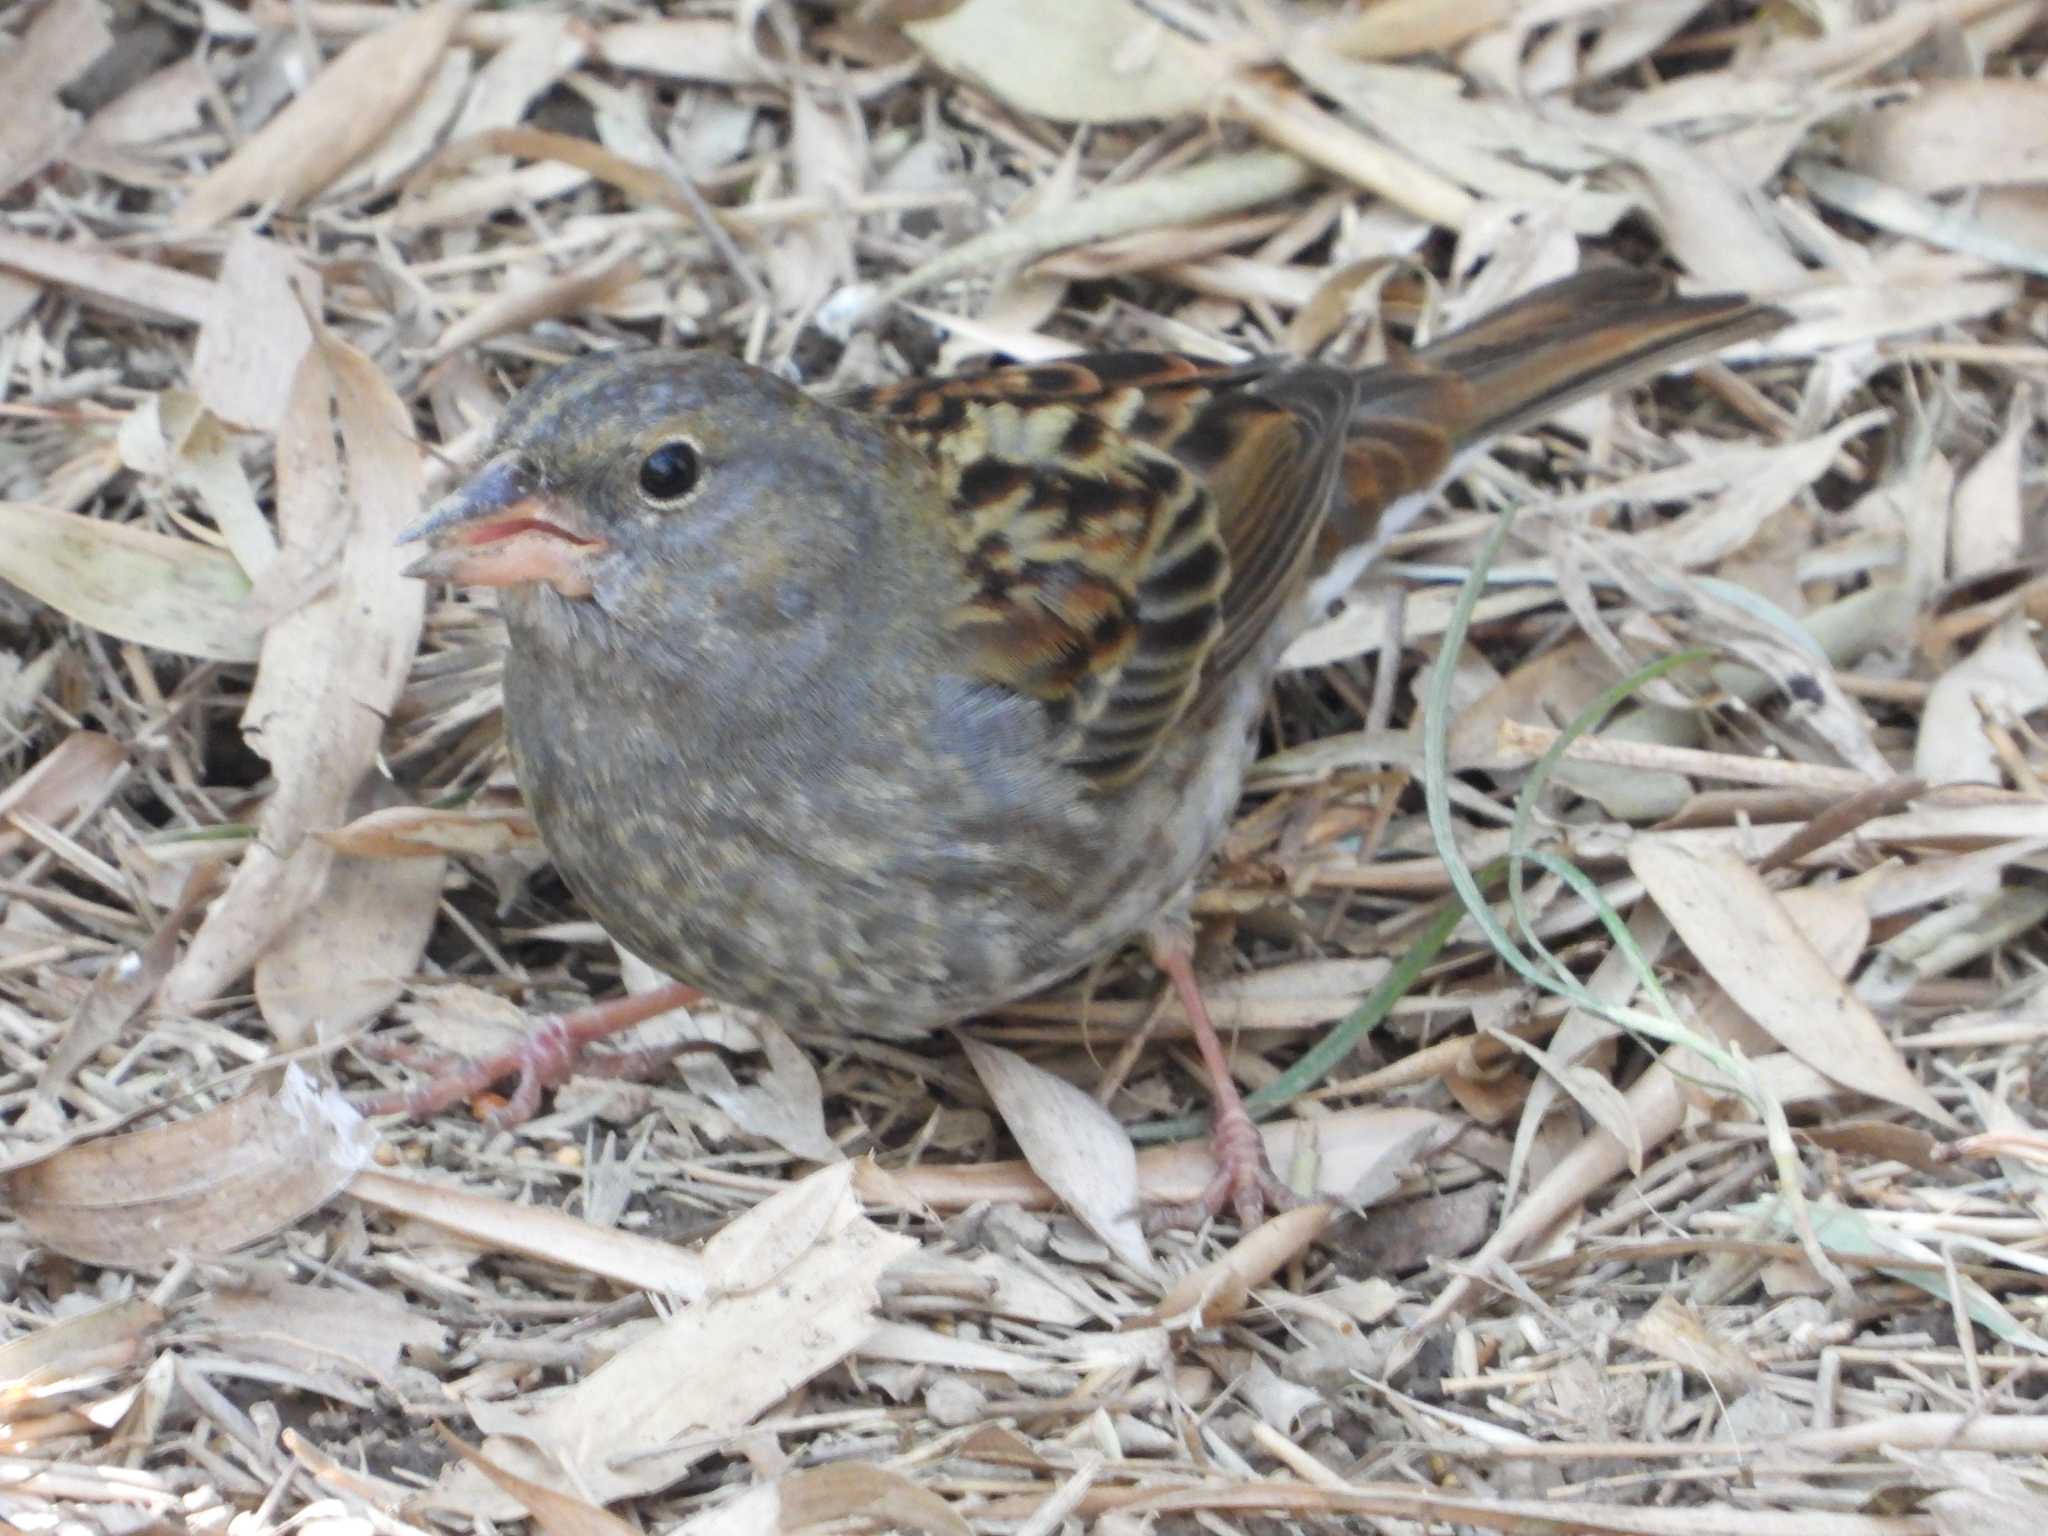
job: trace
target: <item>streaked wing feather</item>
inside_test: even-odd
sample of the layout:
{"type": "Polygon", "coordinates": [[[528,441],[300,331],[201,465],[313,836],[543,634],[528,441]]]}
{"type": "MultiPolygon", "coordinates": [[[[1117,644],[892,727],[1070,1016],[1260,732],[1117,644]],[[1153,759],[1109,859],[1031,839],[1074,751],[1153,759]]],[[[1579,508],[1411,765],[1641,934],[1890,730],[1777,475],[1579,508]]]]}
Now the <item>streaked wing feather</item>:
{"type": "Polygon", "coordinates": [[[1097,787],[1115,787],[1143,771],[1177,720],[1231,675],[1281,613],[1309,558],[1335,471],[1338,430],[1350,407],[1348,375],[1315,366],[1227,368],[1175,354],[1106,354],[870,391],[842,403],[889,418],[930,451],[945,486],[949,533],[961,553],[965,582],[953,623],[975,676],[1039,699],[1066,732],[1065,760],[1097,787]]]}

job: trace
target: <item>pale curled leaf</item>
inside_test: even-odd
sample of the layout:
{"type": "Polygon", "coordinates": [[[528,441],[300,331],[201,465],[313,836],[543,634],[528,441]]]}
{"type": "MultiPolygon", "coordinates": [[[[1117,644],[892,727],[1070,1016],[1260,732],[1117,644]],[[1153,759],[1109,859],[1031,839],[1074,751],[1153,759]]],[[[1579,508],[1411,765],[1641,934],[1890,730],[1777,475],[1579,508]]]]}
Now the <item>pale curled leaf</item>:
{"type": "Polygon", "coordinates": [[[1157,1272],[1139,1221],[1140,1196],[1135,1152],[1127,1135],[1103,1106],[1082,1090],[1004,1049],[965,1036],[964,1049],[1034,1173],[1131,1268],[1146,1276],[1157,1272]]]}
{"type": "Polygon", "coordinates": [[[1179,1277],[1152,1308],[1132,1318],[1133,1325],[1164,1324],[1191,1317],[1194,1327],[1220,1326],[1246,1310],[1253,1289],[1269,1280],[1283,1265],[1306,1251],[1325,1229],[1333,1213],[1333,1206],[1314,1202],[1277,1215],[1245,1235],[1222,1256],[1179,1277]]]}
{"type": "Polygon", "coordinates": [[[268,431],[279,429],[293,379],[312,337],[307,315],[322,311],[320,279],[282,246],[244,229],[231,239],[221,265],[214,311],[201,326],[192,363],[193,390],[210,410],[224,421],[268,431]]]}
{"type": "Polygon", "coordinates": [[[367,1161],[374,1138],[361,1118],[333,1090],[320,1091],[293,1065],[276,1091],[249,1093],[195,1118],[74,1145],[6,1176],[6,1200],[37,1242],[83,1262],[148,1270],[179,1254],[217,1255],[250,1244],[287,1227],[337,1194],[367,1161]]]}
{"type": "Polygon", "coordinates": [[[1726,851],[1690,852],[1665,837],[1645,834],[1629,844],[1629,865],[1704,969],[1744,1011],[1795,1056],[1846,1087],[1911,1108],[1945,1125],[1953,1119],[1906,1065],[1868,1006],[1833,973],[1763,878],[1742,858],[1726,851]]]}
{"type": "Polygon", "coordinates": [[[223,661],[251,661],[258,655],[261,633],[239,609],[250,583],[232,556],[194,541],[24,503],[0,502],[0,575],[76,621],[116,637],[178,654],[223,661]]]}

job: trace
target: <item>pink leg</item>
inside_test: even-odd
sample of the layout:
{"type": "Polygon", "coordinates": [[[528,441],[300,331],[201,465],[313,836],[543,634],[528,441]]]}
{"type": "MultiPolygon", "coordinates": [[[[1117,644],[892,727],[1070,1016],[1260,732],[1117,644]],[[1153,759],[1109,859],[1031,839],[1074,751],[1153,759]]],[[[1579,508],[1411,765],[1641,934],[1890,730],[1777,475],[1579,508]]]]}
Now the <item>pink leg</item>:
{"type": "MultiPolygon", "coordinates": [[[[372,1095],[356,1102],[364,1114],[402,1114],[412,1118],[428,1118],[504,1079],[515,1079],[516,1085],[506,1105],[485,1118],[494,1129],[520,1124],[535,1114],[543,1089],[560,1085],[578,1071],[591,1075],[640,1076],[676,1053],[672,1050],[584,1056],[586,1047],[667,1011],[703,1002],[701,990],[672,982],[645,994],[623,996],[564,1015],[545,1018],[519,1046],[493,1057],[471,1060],[432,1059],[432,1080],[413,1092],[372,1095]]],[[[400,1047],[381,1051],[392,1059],[426,1062],[424,1054],[400,1047]]],[[[676,1049],[708,1049],[706,1042],[687,1042],[676,1049]]]]}
{"type": "Polygon", "coordinates": [[[1218,1171],[1200,1198],[1185,1205],[1160,1207],[1149,1214],[1148,1224],[1157,1227],[1196,1225],[1230,1207],[1247,1230],[1264,1220],[1268,1206],[1284,1210],[1300,1204],[1299,1197],[1271,1171],[1259,1132],[1245,1110],[1192,969],[1190,947],[1185,940],[1162,940],[1155,944],[1154,961],[1169,977],[1187,1014],[1210,1082],[1213,1108],[1211,1142],[1218,1171]]]}

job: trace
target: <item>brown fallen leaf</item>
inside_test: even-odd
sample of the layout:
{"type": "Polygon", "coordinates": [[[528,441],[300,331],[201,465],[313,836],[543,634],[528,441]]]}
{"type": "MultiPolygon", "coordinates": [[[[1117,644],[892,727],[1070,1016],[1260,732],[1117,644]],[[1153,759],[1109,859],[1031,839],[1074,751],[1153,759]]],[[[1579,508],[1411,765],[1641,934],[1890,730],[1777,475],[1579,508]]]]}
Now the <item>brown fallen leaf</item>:
{"type": "Polygon", "coordinates": [[[176,226],[189,230],[207,227],[251,204],[273,204],[293,209],[327,186],[385,134],[436,69],[455,26],[467,8],[466,0],[444,0],[352,43],[284,109],[191,187],[175,216],[176,226]]]}
{"type": "Polygon", "coordinates": [[[190,1119],[73,1145],[5,1176],[6,1200],[36,1242],[84,1263],[151,1269],[180,1254],[219,1255],[269,1236],[316,1209],[341,1190],[367,1160],[375,1137],[337,1092],[319,1091],[296,1066],[287,1068],[279,1088],[249,1093],[190,1119]]]}
{"type": "Polygon", "coordinates": [[[1217,1327],[1242,1313],[1250,1302],[1251,1291],[1271,1278],[1284,1264],[1306,1251],[1328,1224],[1335,1210],[1330,1204],[1313,1203],[1278,1214],[1244,1236],[1222,1256],[1179,1277],[1153,1307],[1123,1320],[1125,1327],[1159,1326],[1193,1318],[1194,1327],[1217,1327]]]}

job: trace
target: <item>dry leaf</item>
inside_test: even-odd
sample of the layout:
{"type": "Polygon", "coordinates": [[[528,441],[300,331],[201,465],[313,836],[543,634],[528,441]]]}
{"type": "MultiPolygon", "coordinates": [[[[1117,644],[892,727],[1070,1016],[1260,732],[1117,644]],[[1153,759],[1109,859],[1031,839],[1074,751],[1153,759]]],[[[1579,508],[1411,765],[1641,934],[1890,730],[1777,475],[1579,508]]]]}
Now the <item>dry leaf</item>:
{"type": "Polygon", "coordinates": [[[142,1297],[132,1297],[29,1329],[0,1345],[0,1391],[14,1396],[60,1381],[131,1364],[140,1357],[145,1342],[165,1321],[162,1307],[142,1297]]]}
{"type": "Polygon", "coordinates": [[[80,118],[59,101],[59,91],[86,71],[114,43],[99,0],[52,0],[36,13],[23,34],[0,58],[0,100],[7,103],[6,115],[0,118],[0,196],[6,196],[55,161],[80,131],[80,118]]]}
{"type": "Polygon", "coordinates": [[[2039,641],[2024,614],[2015,611],[1982,639],[1974,651],[1944,672],[1931,688],[1920,718],[1912,772],[1932,785],[1968,783],[1999,784],[2005,780],[2005,770],[1987,728],[1990,723],[2021,718],[2048,706],[2048,662],[2044,662],[2039,641]]]}
{"type": "Polygon", "coordinates": [[[443,1228],[481,1247],[526,1255],[554,1265],[687,1300],[703,1297],[709,1288],[702,1260],[695,1254],[664,1243],[599,1226],[564,1213],[365,1170],[349,1184],[348,1194],[364,1203],[443,1228]]]}
{"type": "Polygon", "coordinates": [[[2033,78],[2005,78],[1922,81],[1912,96],[1866,113],[1858,120],[1845,145],[1846,158],[1857,168],[1911,192],[1939,192],[1961,187],[2048,180],[2048,84],[2033,78]]]}
{"type": "MultiPolygon", "coordinates": [[[[912,1240],[885,1233],[861,1216],[851,1198],[851,1164],[823,1170],[744,1214],[719,1239],[742,1266],[729,1274],[706,1252],[714,1293],[639,1335],[579,1383],[541,1399],[510,1404],[471,1403],[473,1418],[492,1438],[484,1448],[502,1468],[550,1486],[572,1488],[605,1502],[667,1487],[710,1452],[715,1444],[858,1347],[873,1327],[880,1273],[916,1247],[912,1240]],[[790,1222],[804,1244],[787,1263],[763,1264],[761,1255],[785,1251],[777,1231],[790,1222]]],[[[435,1507],[515,1513],[513,1501],[491,1496],[469,1475],[449,1478],[422,1499],[435,1507]]]]}
{"type": "Polygon", "coordinates": [[[375,760],[384,724],[411,666],[424,611],[425,587],[400,575],[406,558],[395,539],[421,508],[425,480],[405,409],[375,366],[357,350],[323,332],[301,363],[280,446],[279,520],[287,557],[295,546],[326,543],[333,522],[348,529],[334,586],[270,627],[243,720],[245,737],[272,765],[278,787],[264,804],[256,840],[165,987],[166,1006],[186,1009],[214,996],[246,969],[323,887],[332,853],[308,834],[342,823],[358,784],[375,760]],[[342,503],[343,475],[330,410],[346,447],[346,485],[351,512],[342,503]]]}
{"type": "Polygon", "coordinates": [[[342,1038],[375,1018],[399,996],[426,949],[438,913],[447,866],[445,858],[427,857],[388,863],[339,858],[328,866],[322,886],[256,959],[254,980],[257,1002],[281,1049],[342,1038]]]}
{"type": "Polygon", "coordinates": [[[437,859],[449,854],[469,858],[487,858],[541,847],[539,835],[530,813],[523,808],[492,809],[469,806],[455,810],[421,806],[388,806],[356,817],[340,828],[314,834],[327,846],[350,857],[375,860],[437,859]]]}
{"type": "Polygon", "coordinates": [[[244,228],[232,236],[222,260],[214,312],[201,326],[192,364],[192,388],[212,413],[232,424],[274,432],[281,426],[293,379],[313,338],[307,315],[320,313],[323,304],[320,279],[283,247],[244,228]]]}
{"type": "Polygon", "coordinates": [[[1140,1199],[1135,1153],[1126,1132],[1092,1096],[1010,1051],[964,1036],[963,1048],[1032,1169],[1084,1223],[1104,1241],[1123,1263],[1142,1275],[1154,1275],[1156,1269],[1140,1223],[1140,1199]]]}
{"type": "Polygon", "coordinates": [[[1201,48],[1126,0],[966,0],[940,16],[907,24],[903,30],[942,67],[963,76],[1019,110],[1069,122],[1108,123],[1203,112],[1224,79],[1225,66],[1211,50],[1201,48]]]}
{"type": "Polygon", "coordinates": [[[7,1201],[36,1241],[82,1262],[137,1269],[153,1269],[179,1254],[219,1255],[269,1236],[327,1203],[367,1161],[375,1136],[337,1093],[317,1090],[297,1066],[288,1066],[278,1089],[244,1095],[194,1118],[71,1146],[6,1175],[7,1201]]]}
{"type": "Polygon", "coordinates": [[[252,204],[273,204],[291,210],[327,186],[384,135],[434,73],[467,0],[442,0],[437,4],[389,24],[350,45],[285,108],[192,186],[176,213],[176,225],[188,230],[206,227],[252,204]]]}
{"type": "Polygon", "coordinates": [[[548,1487],[512,1473],[438,1423],[439,1436],[467,1464],[516,1501],[546,1536],[637,1536],[640,1528],[577,1496],[548,1487]]]}
{"type": "Polygon", "coordinates": [[[1911,1108],[1946,1126],[1954,1120],[1906,1065],[1869,1008],[1831,970],[1767,884],[1744,859],[1727,852],[1690,853],[1661,834],[1636,838],[1629,847],[1629,865],[1709,976],[1786,1050],[1843,1086],[1911,1108]]]}
{"type": "Polygon", "coordinates": [[[214,311],[216,285],[209,280],[166,266],[72,244],[54,242],[0,227],[0,267],[13,268],[121,310],[138,310],[149,316],[193,325],[202,324],[214,311]]]}
{"type": "Polygon", "coordinates": [[[126,762],[127,753],[120,743],[102,733],[82,730],[70,733],[26,772],[0,790],[0,858],[13,854],[26,836],[6,822],[18,813],[51,825],[61,825],[77,812],[101,797],[126,762]]]}
{"type": "Polygon", "coordinates": [[[351,1378],[388,1385],[405,1349],[436,1350],[446,1347],[447,1326],[397,1295],[344,1286],[291,1283],[260,1275],[248,1283],[215,1283],[202,1291],[191,1309],[180,1313],[181,1329],[222,1346],[304,1372],[339,1372],[351,1378]]]}
{"type": "Polygon", "coordinates": [[[1241,1314],[1250,1302],[1252,1290],[1268,1281],[1283,1265],[1306,1252],[1328,1224],[1334,1209],[1325,1203],[1311,1203],[1278,1214],[1246,1234],[1222,1256],[1179,1277],[1151,1309],[1132,1315],[1129,1326],[1166,1325],[1192,1317],[1193,1327],[1217,1327],[1241,1314]]]}
{"type": "Polygon", "coordinates": [[[874,1521],[892,1530],[923,1533],[927,1536],[972,1536],[972,1526],[941,1497],[887,1467],[861,1462],[842,1463],[792,1472],[777,1484],[780,1501],[780,1531],[790,1533],[848,1520],[874,1521]]]}
{"type": "Polygon", "coordinates": [[[177,654],[222,661],[250,661],[257,657],[261,632],[240,610],[250,582],[232,556],[194,541],[24,503],[0,502],[0,576],[75,620],[113,636],[177,654]]]}

